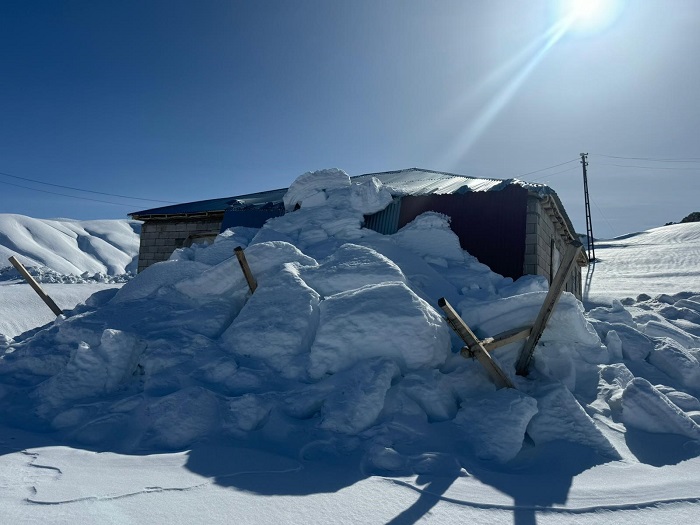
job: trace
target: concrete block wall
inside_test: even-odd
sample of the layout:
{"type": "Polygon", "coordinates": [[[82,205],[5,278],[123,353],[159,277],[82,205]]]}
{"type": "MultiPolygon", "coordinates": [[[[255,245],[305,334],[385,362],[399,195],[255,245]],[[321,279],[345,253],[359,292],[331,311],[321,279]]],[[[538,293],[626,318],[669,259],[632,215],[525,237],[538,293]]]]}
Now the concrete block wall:
{"type": "MultiPolygon", "coordinates": [[[[567,244],[563,231],[555,223],[549,212],[542,206],[542,202],[539,198],[530,196],[528,199],[526,211],[526,232],[524,265],[523,270],[524,274],[541,275],[547,278],[550,283],[559,267],[552,268],[552,264],[558,258],[553,254],[552,240],[555,248],[559,254],[559,261],[563,257],[567,244]]],[[[581,268],[575,264],[565,286],[565,290],[581,298],[581,268]]]]}
{"type": "Polygon", "coordinates": [[[148,220],[143,223],[141,232],[138,268],[138,272],[157,262],[167,260],[175,249],[183,247],[188,239],[194,236],[209,235],[215,236],[219,233],[221,225],[221,218],[213,218],[181,220],[148,220]]]}

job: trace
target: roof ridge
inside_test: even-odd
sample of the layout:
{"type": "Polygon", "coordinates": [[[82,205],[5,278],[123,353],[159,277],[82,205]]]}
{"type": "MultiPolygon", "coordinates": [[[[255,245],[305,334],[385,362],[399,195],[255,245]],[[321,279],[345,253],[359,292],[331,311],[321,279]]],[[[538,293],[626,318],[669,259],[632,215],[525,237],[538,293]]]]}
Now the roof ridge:
{"type": "Polygon", "coordinates": [[[416,167],[407,168],[398,170],[393,170],[381,172],[371,172],[350,177],[354,178],[372,175],[384,175],[405,173],[411,171],[418,171],[454,177],[458,177],[466,179],[477,179],[495,181],[501,182],[513,179],[502,179],[490,177],[472,176],[465,175],[442,171],[420,168],[416,167]]]}

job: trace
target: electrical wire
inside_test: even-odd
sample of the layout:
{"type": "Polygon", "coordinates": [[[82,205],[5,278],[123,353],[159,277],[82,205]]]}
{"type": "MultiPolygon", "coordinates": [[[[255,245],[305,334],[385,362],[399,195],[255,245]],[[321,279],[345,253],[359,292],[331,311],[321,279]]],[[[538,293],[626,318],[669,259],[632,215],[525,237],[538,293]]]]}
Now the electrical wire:
{"type": "Polygon", "coordinates": [[[132,208],[135,206],[126,204],[90,198],[77,196],[45,190],[23,186],[18,184],[12,183],[5,181],[0,181],[0,184],[4,184],[12,186],[54,195],[57,195],[81,200],[85,200],[107,204],[126,207],[128,208],[132,208]]]}
{"type": "Polygon", "coordinates": [[[544,176],[532,179],[532,182],[534,182],[545,179],[560,174],[572,171],[578,169],[578,166],[574,166],[563,170],[548,174],[544,176]]]}
{"type": "Polygon", "coordinates": [[[644,169],[648,169],[660,171],[666,170],[681,171],[700,171],[700,167],[679,167],[657,166],[650,166],[630,165],[616,164],[612,163],[596,162],[595,165],[611,166],[618,167],[627,168],[644,169]]]}
{"type": "Polygon", "coordinates": [[[544,168],[533,171],[515,176],[514,178],[522,177],[547,170],[568,164],[579,161],[581,159],[576,158],[565,162],[544,168]]]}
{"type": "Polygon", "coordinates": [[[607,224],[614,237],[618,236],[611,224],[596,202],[591,199],[591,201],[599,212],[607,224]]]}
{"type": "Polygon", "coordinates": [[[50,186],[95,194],[110,196],[135,200],[171,204],[178,204],[178,203],[171,201],[144,198],[128,196],[110,193],[96,191],[83,189],[46,182],[41,181],[24,177],[18,176],[3,172],[0,172],[0,175],[17,179],[50,186]]]}
{"type": "Polygon", "coordinates": [[[680,158],[659,158],[637,157],[627,157],[592,153],[588,155],[610,158],[614,159],[631,160],[640,160],[652,162],[668,162],[691,163],[700,162],[700,158],[688,158],[684,159],[680,158]]]}

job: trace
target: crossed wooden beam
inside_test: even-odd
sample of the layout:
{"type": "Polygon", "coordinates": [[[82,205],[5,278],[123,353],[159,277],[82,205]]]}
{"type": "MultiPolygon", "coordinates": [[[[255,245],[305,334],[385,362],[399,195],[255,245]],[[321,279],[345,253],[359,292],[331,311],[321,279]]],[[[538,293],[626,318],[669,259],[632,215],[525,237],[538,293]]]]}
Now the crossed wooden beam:
{"type": "Polygon", "coordinates": [[[492,337],[480,341],[444,297],[438,300],[438,304],[445,313],[447,322],[466,344],[461,351],[462,356],[476,358],[484,367],[498,387],[515,388],[513,383],[488,353],[511,342],[527,339],[516,364],[516,374],[523,376],[527,376],[535,348],[540,339],[548,321],[564,289],[568,277],[582,245],[575,240],[568,245],[558,270],[551,284],[544,302],[533,325],[509,330],[492,337]]]}

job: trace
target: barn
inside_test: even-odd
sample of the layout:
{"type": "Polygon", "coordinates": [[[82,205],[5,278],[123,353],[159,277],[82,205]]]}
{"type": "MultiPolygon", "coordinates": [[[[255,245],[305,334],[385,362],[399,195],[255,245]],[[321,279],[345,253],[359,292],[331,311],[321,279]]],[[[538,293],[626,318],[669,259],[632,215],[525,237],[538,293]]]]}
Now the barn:
{"type": "MultiPolygon", "coordinates": [[[[504,180],[479,178],[416,168],[360,175],[351,179],[359,182],[375,176],[393,195],[393,202],[382,211],[365,217],[365,226],[383,234],[393,234],[425,211],[436,211],[451,217],[451,225],[463,248],[499,274],[516,279],[526,274],[543,275],[551,282],[567,244],[578,239],[574,228],[557,194],[546,185],[528,183],[513,179],[504,180]]],[[[198,242],[210,242],[221,231],[234,226],[260,227],[267,219],[284,214],[283,196],[287,192],[284,188],[258,193],[173,205],[130,213],[131,218],[143,221],[138,270],[142,270],[156,262],[167,260],[174,250],[198,242]]],[[[567,281],[565,289],[580,298],[582,290],[581,269],[588,261],[582,249],[567,281]]]]}

